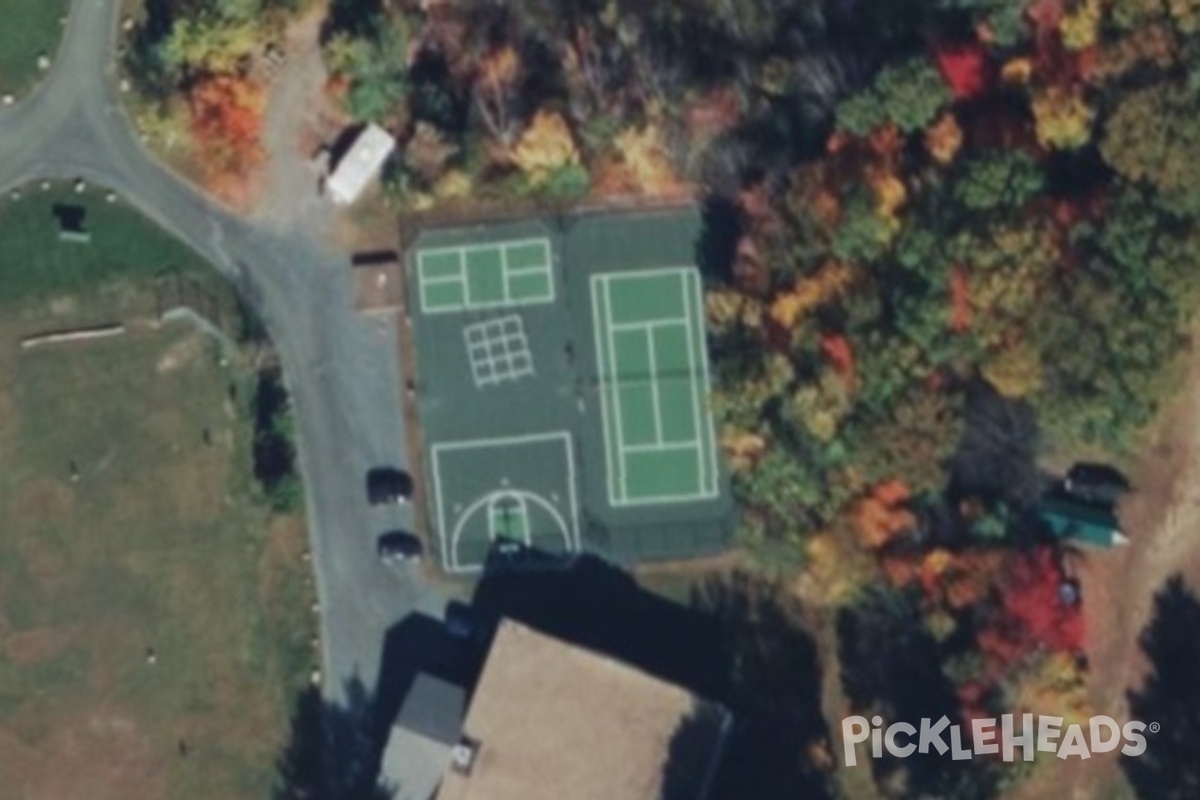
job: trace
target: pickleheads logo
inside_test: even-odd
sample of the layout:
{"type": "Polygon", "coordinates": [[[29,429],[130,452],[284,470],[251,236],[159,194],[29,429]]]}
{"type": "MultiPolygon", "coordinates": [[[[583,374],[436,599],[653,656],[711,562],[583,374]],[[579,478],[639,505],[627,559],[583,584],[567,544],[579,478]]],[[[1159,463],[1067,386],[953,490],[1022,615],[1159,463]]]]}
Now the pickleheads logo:
{"type": "Polygon", "coordinates": [[[1121,726],[1110,716],[1094,716],[1086,725],[1072,724],[1063,729],[1063,717],[1039,716],[1027,713],[1017,719],[1010,713],[999,718],[976,718],[970,722],[969,747],[964,747],[963,726],[951,724],[946,715],[937,720],[921,719],[919,728],[907,722],[896,722],[884,728],[882,717],[851,716],[841,721],[846,766],[855,766],[857,762],[856,745],[870,739],[872,758],[882,758],[884,751],[897,758],[935,751],[940,755],[948,753],[953,760],[965,760],[977,755],[1001,754],[1004,761],[1012,762],[1019,747],[1024,761],[1033,761],[1035,751],[1054,753],[1061,759],[1076,757],[1087,760],[1092,754],[1114,751],[1119,745],[1124,755],[1133,757],[1143,754],[1148,744],[1143,732],[1158,733],[1159,724],[1130,721],[1121,726]]]}

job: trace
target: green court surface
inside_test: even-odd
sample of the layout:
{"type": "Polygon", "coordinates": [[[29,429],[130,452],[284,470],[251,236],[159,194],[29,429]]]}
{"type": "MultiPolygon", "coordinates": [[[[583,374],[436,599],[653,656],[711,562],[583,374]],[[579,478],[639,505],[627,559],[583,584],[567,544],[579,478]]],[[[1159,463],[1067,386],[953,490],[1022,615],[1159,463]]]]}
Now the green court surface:
{"type": "Polygon", "coordinates": [[[422,232],[409,255],[409,296],[418,299],[410,313],[417,350],[417,401],[424,441],[430,515],[443,568],[454,574],[480,570],[492,542],[500,536],[559,553],[590,550],[620,562],[685,558],[717,552],[729,545],[735,513],[717,448],[709,402],[709,375],[700,272],[693,264],[701,225],[693,209],[622,214],[594,214],[422,232]]]}
{"type": "Polygon", "coordinates": [[[707,406],[708,377],[698,272],[690,267],[634,273],[613,273],[591,276],[594,327],[600,379],[609,502],[614,506],[692,501],[714,497],[718,493],[715,443],[707,406]]]}
{"type": "Polygon", "coordinates": [[[572,437],[566,431],[538,435],[434,444],[431,451],[431,482],[438,528],[442,540],[445,567],[452,572],[482,563],[492,540],[502,536],[552,552],[566,552],[579,549],[578,510],[572,437]]]}
{"type": "Polygon", "coordinates": [[[422,312],[426,314],[476,310],[550,302],[554,299],[549,242],[545,239],[423,250],[418,254],[418,281],[422,312]]]}

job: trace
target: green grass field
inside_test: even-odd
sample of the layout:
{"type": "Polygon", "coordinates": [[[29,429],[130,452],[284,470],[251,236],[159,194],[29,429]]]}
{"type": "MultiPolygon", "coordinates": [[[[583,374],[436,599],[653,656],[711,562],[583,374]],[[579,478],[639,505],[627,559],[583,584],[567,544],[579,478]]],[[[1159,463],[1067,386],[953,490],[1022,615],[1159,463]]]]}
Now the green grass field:
{"type": "Polygon", "coordinates": [[[291,705],[312,661],[310,595],[303,578],[304,527],[299,519],[269,517],[251,481],[249,462],[251,423],[244,411],[254,378],[236,353],[222,365],[215,341],[179,323],[157,328],[149,324],[147,279],[165,259],[185,271],[208,269],[119,206],[97,205],[95,219],[111,213],[123,236],[85,246],[46,241],[48,211],[56,196],[27,191],[24,200],[0,209],[0,446],[0,776],[17,797],[261,798],[269,795],[277,756],[287,734],[291,705]],[[129,331],[119,338],[23,350],[18,341],[32,333],[121,320],[129,331]],[[147,664],[147,648],[153,648],[157,663],[147,664]]]}
{"type": "Polygon", "coordinates": [[[70,0],[6,0],[3,4],[3,22],[0,26],[0,93],[24,94],[34,86],[42,73],[37,68],[37,57],[44,53],[54,59],[62,31],[59,20],[66,12],[70,0]]]}

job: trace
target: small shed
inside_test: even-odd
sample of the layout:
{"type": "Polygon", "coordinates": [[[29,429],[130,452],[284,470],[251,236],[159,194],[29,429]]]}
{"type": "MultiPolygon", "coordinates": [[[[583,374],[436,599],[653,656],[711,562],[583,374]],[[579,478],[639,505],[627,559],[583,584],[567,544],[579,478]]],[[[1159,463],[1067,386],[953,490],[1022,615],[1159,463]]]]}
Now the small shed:
{"type": "Polygon", "coordinates": [[[352,268],[354,283],[356,311],[367,314],[389,314],[402,309],[404,299],[403,274],[402,265],[397,256],[390,259],[357,263],[352,268]]]}
{"type": "Polygon", "coordinates": [[[454,750],[459,742],[462,722],[466,708],[466,690],[427,673],[418,673],[390,733],[382,759],[380,780],[392,789],[394,800],[431,800],[445,771],[450,767],[454,750]]]}
{"type": "Polygon", "coordinates": [[[350,205],[356,201],[370,182],[377,176],[383,165],[396,147],[395,139],[381,127],[371,123],[359,133],[348,150],[338,161],[324,186],[328,195],[338,205],[350,205]]]}
{"type": "Polygon", "coordinates": [[[1128,540],[1121,531],[1119,523],[1111,507],[1085,502],[1069,496],[1047,496],[1041,502],[1040,517],[1051,533],[1060,539],[1070,538],[1094,546],[1106,548],[1127,544],[1128,540]]]}

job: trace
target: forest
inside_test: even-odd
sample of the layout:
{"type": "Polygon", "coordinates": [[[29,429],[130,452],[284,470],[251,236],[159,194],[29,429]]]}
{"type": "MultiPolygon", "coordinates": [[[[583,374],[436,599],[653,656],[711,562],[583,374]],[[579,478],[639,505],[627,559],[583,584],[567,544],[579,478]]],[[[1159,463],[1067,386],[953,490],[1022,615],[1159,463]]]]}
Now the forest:
{"type": "MultiPolygon", "coordinates": [[[[384,179],[396,212],[525,204],[534,209],[615,198],[694,199],[703,205],[707,234],[700,251],[715,372],[713,403],[742,513],[739,542],[761,572],[799,586],[806,600],[839,610],[846,691],[856,708],[898,720],[921,711],[879,664],[898,663],[938,678],[931,697],[962,719],[1023,710],[1086,718],[1083,621],[1078,607],[1062,600],[1062,554],[1037,523],[1041,460],[1130,456],[1178,380],[1200,291],[1200,13],[1198,0],[632,0],[332,0],[322,34],[329,98],[350,120],[380,122],[402,143],[384,179]]],[[[254,80],[251,62],[305,0],[153,0],[131,53],[141,94],[189,130],[215,170],[235,174],[255,167],[264,86],[254,80]]],[[[886,796],[985,796],[1045,763],[961,769],[885,762],[875,776],[886,796]]]]}

